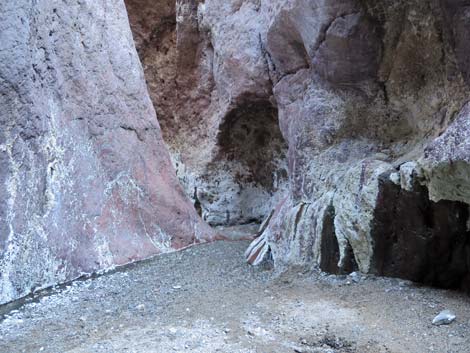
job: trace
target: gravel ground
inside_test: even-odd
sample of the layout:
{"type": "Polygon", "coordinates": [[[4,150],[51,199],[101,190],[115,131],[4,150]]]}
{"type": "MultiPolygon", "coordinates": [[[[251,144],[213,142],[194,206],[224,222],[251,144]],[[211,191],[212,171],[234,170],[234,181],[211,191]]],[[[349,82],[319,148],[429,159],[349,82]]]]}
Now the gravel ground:
{"type": "Polygon", "coordinates": [[[278,276],[265,268],[253,268],[243,263],[243,253],[249,243],[242,242],[220,242],[194,247],[178,253],[163,255],[96,278],[79,281],[40,294],[36,297],[1,308],[3,319],[0,323],[0,353],[27,352],[163,352],[304,353],[439,352],[470,353],[470,300],[460,293],[419,287],[405,281],[356,276],[340,277],[292,272],[278,276]],[[433,317],[443,309],[452,309],[457,315],[457,320],[450,325],[437,327],[431,324],[433,317]]]}

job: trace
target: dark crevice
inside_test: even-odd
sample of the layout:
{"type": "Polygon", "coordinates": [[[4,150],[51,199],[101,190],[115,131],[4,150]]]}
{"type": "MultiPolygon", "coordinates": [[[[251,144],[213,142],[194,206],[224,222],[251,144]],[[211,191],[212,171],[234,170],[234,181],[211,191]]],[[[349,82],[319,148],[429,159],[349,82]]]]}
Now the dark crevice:
{"type": "Polygon", "coordinates": [[[197,195],[198,190],[196,186],[194,189],[194,193],[193,197],[194,201],[194,206],[197,212],[200,217],[202,216],[202,206],[200,201],[197,195]]]}
{"type": "Polygon", "coordinates": [[[296,238],[298,226],[301,219],[304,214],[304,209],[306,205],[305,203],[302,203],[299,208],[296,215],[295,220],[293,235],[294,240],[296,238]]]}
{"type": "Polygon", "coordinates": [[[272,59],[272,57],[268,50],[266,48],[263,42],[261,35],[261,33],[259,33],[259,39],[260,49],[263,57],[265,61],[266,71],[270,80],[271,88],[274,87],[274,81],[273,74],[275,74],[277,70],[276,71],[276,66],[272,59]]]}
{"type": "Polygon", "coordinates": [[[457,288],[469,286],[470,233],[467,229],[467,221],[469,217],[468,205],[460,202],[448,201],[433,202],[429,200],[427,188],[420,185],[414,185],[413,191],[407,191],[391,182],[387,174],[380,178],[378,199],[371,233],[374,244],[374,256],[372,262],[373,272],[378,275],[403,278],[435,286],[446,288],[457,288]]]}
{"type": "Polygon", "coordinates": [[[340,251],[338,241],[335,232],[334,220],[335,218],[335,210],[333,206],[329,206],[325,213],[323,220],[323,231],[321,235],[321,254],[320,269],[323,271],[334,274],[348,274],[357,270],[358,268],[351,245],[348,243],[346,248],[344,257],[340,265],[340,251]]]}

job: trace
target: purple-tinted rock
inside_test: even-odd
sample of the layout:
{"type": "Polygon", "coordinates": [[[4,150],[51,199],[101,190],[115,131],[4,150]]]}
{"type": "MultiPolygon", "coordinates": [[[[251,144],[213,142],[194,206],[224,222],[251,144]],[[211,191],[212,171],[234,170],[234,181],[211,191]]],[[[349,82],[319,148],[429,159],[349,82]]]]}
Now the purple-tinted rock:
{"type": "Polygon", "coordinates": [[[0,135],[0,298],[0,304],[23,296],[35,289],[72,279],[82,274],[105,269],[190,245],[211,238],[214,233],[199,218],[178,184],[148,93],[129,27],[124,3],[111,1],[74,1],[63,3],[20,0],[0,4],[0,135]]]}

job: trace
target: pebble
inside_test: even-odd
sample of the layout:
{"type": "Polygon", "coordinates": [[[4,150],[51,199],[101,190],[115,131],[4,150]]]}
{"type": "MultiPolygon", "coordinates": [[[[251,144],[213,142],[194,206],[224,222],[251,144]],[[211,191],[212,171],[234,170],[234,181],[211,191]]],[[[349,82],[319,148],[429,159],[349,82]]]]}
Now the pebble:
{"type": "Polygon", "coordinates": [[[447,325],[453,322],[456,318],[456,316],[452,311],[448,310],[444,310],[435,317],[432,322],[433,325],[437,325],[438,326],[443,325],[447,325]]]}
{"type": "Polygon", "coordinates": [[[352,281],[352,282],[356,283],[360,282],[361,278],[361,274],[358,272],[353,272],[349,274],[349,276],[352,281]]]}

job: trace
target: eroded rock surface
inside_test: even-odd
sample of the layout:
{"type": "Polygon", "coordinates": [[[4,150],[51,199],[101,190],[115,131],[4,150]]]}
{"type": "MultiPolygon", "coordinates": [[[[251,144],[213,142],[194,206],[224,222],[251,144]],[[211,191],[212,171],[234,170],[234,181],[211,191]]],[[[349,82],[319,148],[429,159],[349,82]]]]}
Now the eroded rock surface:
{"type": "MultiPolygon", "coordinates": [[[[462,44],[453,39],[463,34],[454,28],[449,29],[443,9],[447,5],[435,1],[417,2],[341,2],[342,6],[323,6],[319,3],[293,1],[280,12],[299,28],[305,28],[301,14],[316,8],[319,31],[310,31],[311,37],[303,45],[309,56],[309,65],[289,74],[279,74],[274,93],[279,107],[281,128],[289,143],[290,191],[287,202],[268,231],[274,257],[281,264],[319,264],[326,269],[332,270],[331,253],[337,252],[335,243],[324,239],[331,236],[330,218],[334,215],[334,233],[339,244],[338,269],[350,271],[351,252],[360,271],[407,278],[448,287],[457,287],[468,280],[469,236],[467,227],[469,198],[465,197],[468,150],[464,137],[466,108],[456,117],[468,99],[465,71],[461,69],[462,44]],[[308,44],[320,42],[312,53],[308,44]],[[453,166],[452,158],[456,158],[461,167],[453,166]],[[439,172],[447,168],[453,169],[454,173],[439,172]],[[295,209],[304,204],[302,212],[295,209]],[[300,236],[298,228],[306,230],[300,236]]],[[[272,26],[270,30],[281,36],[283,27],[272,26]]]]}
{"type": "Polygon", "coordinates": [[[120,1],[55,1],[39,2],[21,0],[0,2],[0,304],[27,294],[35,289],[71,279],[83,274],[145,258],[151,255],[184,247],[211,237],[213,232],[202,223],[178,183],[149,97],[129,26],[124,3],[120,1]]]}
{"type": "Polygon", "coordinates": [[[162,11],[142,30],[142,20],[146,15],[146,1],[130,0],[127,3],[131,21],[153,100],[157,110],[165,140],[168,144],[181,182],[204,219],[214,225],[241,224],[253,221],[261,222],[278,201],[281,190],[285,189],[287,179],[286,156],[287,146],[279,128],[278,113],[275,102],[271,101],[272,85],[266,65],[260,33],[267,29],[260,14],[260,4],[255,1],[206,2],[179,0],[173,3],[176,21],[167,36],[173,38],[171,43],[163,48],[160,43],[164,37],[156,37],[159,43],[141,44],[140,38],[146,38],[163,31],[162,18],[166,17],[165,6],[162,1],[162,11]]]}
{"type": "MultiPolygon", "coordinates": [[[[270,254],[279,268],[295,265],[318,266],[332,272],[362,271],[408,278],[443,286],[459,286],[468,281],[470,254],[468,240],[469,169],[468,123],[469,69],[468,1],[433,0],[417,1],[231,0],[207,0],[203,3],[195,1],[175,1],[176,18],[172,83],[178,90],[171,97],[171,107],[163,119],[163,130],[186,190],[205,218],[214,223],[241,222],[274,213],[262,237],[253,248],[257,254],[270,254]],[[270,122],[274,113],[279,121],[280,134],[270,122]],[[280,133],[288,148],[287,154],[282,147],[280,133]],[[287,187],[285,183],[283,160],[288,174],[287,187]],[[254,198],[245,197],[247,189],[254,198]]],[[[143,61],[157,61],[166,54],[160,51],[157,56],[142,54],[143,61]]],[[[147,76],[166,70],[153,70],[150,64],[145,68],[147,76]]],[[[166,106],[161,97],[154,96],[155,105],[166,106]]]]}
{"type": "Polygon", "coordinates": [[[338,273],[356,271],[402,277],[447,287],[468,286],[470,269],[469,220],[470,189],[469,22],[470,1],[462,0],[228,0],[125,0],[135,41],[131,36],[124,2],[102,1],[34,2],[25,0],[0,5],[0,124],[0,205],[1,287],[0,302],[11,300],[39,287],[211,238],[213,232],[198,219],[197,212],[212,225],[233,225],[268,219],[249,259],[259,263],[256,255],[271,256],[279,269],[297,265],[338,273]],[[150,93],[149,98],[134,43],[142,61],[150,93]],[[161,121],[161,133],[151,100],[161,121]]]}

